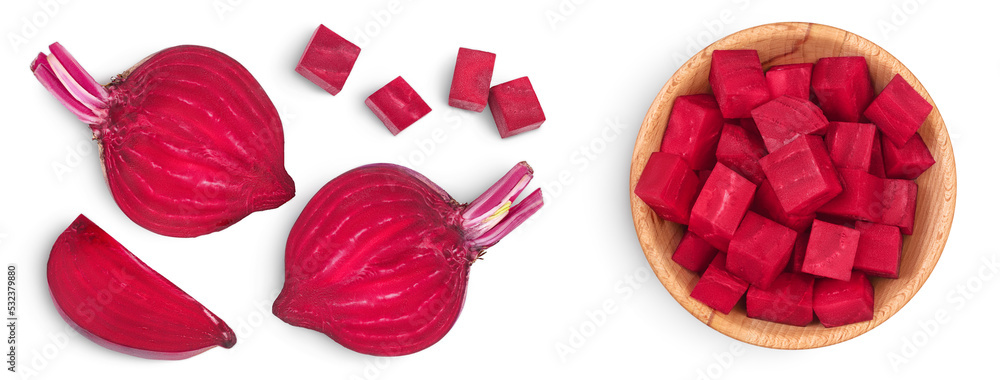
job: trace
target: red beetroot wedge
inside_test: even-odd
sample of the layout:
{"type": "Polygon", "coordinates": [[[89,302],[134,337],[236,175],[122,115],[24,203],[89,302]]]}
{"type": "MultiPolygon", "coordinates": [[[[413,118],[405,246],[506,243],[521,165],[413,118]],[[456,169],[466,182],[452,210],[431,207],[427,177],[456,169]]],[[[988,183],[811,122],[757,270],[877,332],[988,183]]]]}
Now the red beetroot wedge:
{"type": "Polygon", "coordinates": [[[745,178],[758,185],[766,179],[759,162],[760,158],[766,155],[767,151],[761,138],[756,133],[752,133],[740,126],[728,123],[723,126],[715,155],[717,160],[738,173],[745,178]]]}
{"type": "Polygon", "coordinates": [[[761,288],[768,288],[778,275],[787,266],[796,238],[796,233],[792,230],[753,212],[748,212],[731,240],[727,255],[726,267],[727,271],[755,286],[761,288]]]}
{"type": "Polygon", "coordinates": [[[812,222],[816,217],[815,213],[800,215],[790,214],[784,211],[779,199],[769,181],[764,180],[758,187],[751,205],[751,210],[798,232],[802,232],[807,230],[811,226],[812,222]]]}
{"type": "Polygon", "coordinates": [[[814,220],[812,227],[802,268],[803,272],[818,276],[846,281],[850,279],[859,240],[860,232],[851,228],[818,220],[814,220]]]}
{"type": "Polygon", "coordinates": [[[876,132],[876,127],[872,124],[864,123],[830,122],[825,140],[831,159],[835,167],[840,168],[856,169],[868,172],[872,161],[872,155],[876,132]]]}
{"type": "Polygon", "coordinates": [[[368,97],[365,101],[366,105],[387,128],[392,134],[396,135],[430,112],[431,109],[407,82],[401,77],[397,77],[368,97]]]}
{"type": "Polygon", "coordinates": [[[705,240],[690,231],[686,231],[679,244],[672,255],[672,260],[687,269],[699,273],[703,273],[717,255],[719,251],[705,240]]]}
{"type": "Polygon", "coordinates": [[[449,96],[449,106],[479,112],[484,110],[488,102],[489,92],[496,55],[492,53],[473,49],[460,48],[458,53],[449,96]]]}
{"type": "Polygon", "coordinates": [[[839,194],[842,190],[841,184],[821,138],[817,136],[803,135],[761,159],[761,165],[785,212],[792,215],[808,215],[839,194]]]}
{"type": "Polygon", "coordinates": [[[930,113],[933,107],[897,73],[879,95],[875,98],[864,112],[865,116],[875,124],[883,134],[884,138],[896,145],[902,147],[913,136],[930,113]]]}
{"type": "Polygon", "coordinates": [[[692,291],[691,297],[720,312],[728,314],[747,291],[749,284],[726,271],[725,266],[727,260],[726,254],[720,252],[714,259],[711,264],[702,275],[692,291]]]}
{"type": "Polygon", "coordinates": [[[921,174],[932,166],[936,162],[919,133],[915,133],[903,146],[899,147],[890,142],[883,140],[882,147],[882,152],[884,160],[884,170],[887,178],[902,179],[915,179],[921,174]]]}
{"type": "Polygon", "coordinates": [[[685,159],[693,170],[700,170],[711,169],[715,163],[715,154],[723,124],[723,119],[716,100],[710,95],[700,94],[677,97],[673,106],[661,144],[660,151],[678,155],[685,159]]]}
{"type": "Polygon", "coordinates": [[[671,221],[682,224],[688,224],[692,207],[700,187],[700,181],[683,159],[676,155],[659,152],[653,152],[636,185],[634,192],[641,199],[659,216],[665,220],[671,221]]]}
{"type": "Polygon", "coordinates": [[[868,278],[862,272],[853,272],[849,281],[821,278],[816,280],[813,292],[813,306],[815,313],[822,325],[828,328],[872,320],[874,315],[874,292],[873,287],[868,278]]]}
{"type": "Polygon", "coordinates": [[[297,65],[295,71],[333,95],[338,94],[342,89],[361,51],[360,47],[348,41],[321,24],[315,31],[297,65]]]}
{"type": "Polygon", "coordinates": [[[815,278],[806,274],[780,273],[768,289],[764,289],[753,286],[748,289],[746,306],[748,317],[797,326],[807,326],[813,319],[813,293],[815,278]]]}
{"type": "Polygon", "coordinates": [[[49,289],[57,310],[66,322],[87,338],[108,349],[144,358],[174,360],[188,358],[217,346],[231,348],[236,342],[236,336],[224,322],[198,302],[136,257],[112,237],[81,214],[56,240],[48,259],[47,274],[49,289]]]}
{"type": "Polygon", "coordinates": [[[768,102],[756,108],[752,112],[753,118],[759,130],[765,144],[769,152],[774,152],[789,143],[800,135],[809,134],[824,134],[829,122],[818,106],[806,100],[786,96],[782,96],[768,102]]]}
{"type": "Polygon", "coordinates": [[[689,230],[700,236],[718,249],[726,251],[733,236],[740,224],[752,201],[756,186],[721,163],[716,165],[696,200],[691,212],[689,230]]]}
{"type": "Polygon", "coordinates": [[[777,98],[781,96],[788,96],[805,100],[809,100],[810,96],[810,87],[813,63],[802,63],[800,64],[790,64],[773,66],[765,73],[766,81],[770,91],[771,99],[777,98]]]}
{"type": "Polygon", "coordinates": [[[767,101],[771,98],[762,67],[756,50],[715,50],[712,54],[709,82],[720,107],[723,117],[728,118],[745,118],[750,117],[750,111],[767,101]]]}
{"type": "Polygon", "coordinates": [[[857,250],[853,266],[855,270],[874,276],[898,279],[902,245],[902,238],[899,227],[858,221],[855,226],[860,234],[857,250]]]}
{"type": "Polygon", "coordinates": [[[811,85],[820,107],[829,121],[862,122],[862,114],[872,101],[874,95],[865,57],[853,56],[851,57],[830,57],[818,59],[813,68],[811,85]]]}
{"type": "Polygon", "coordinates": [[[544,113],[528,77],[523,77],[494,86],[490,89],[488,103],[497,128],[502,139],[521,133],[536,129],[546,120],[544,113]]]}

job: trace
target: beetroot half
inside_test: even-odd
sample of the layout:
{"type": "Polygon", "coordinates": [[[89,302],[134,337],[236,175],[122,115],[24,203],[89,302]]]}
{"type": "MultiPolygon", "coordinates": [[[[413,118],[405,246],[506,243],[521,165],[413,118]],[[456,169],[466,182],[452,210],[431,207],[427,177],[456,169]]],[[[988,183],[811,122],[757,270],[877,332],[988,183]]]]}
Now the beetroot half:
{"type": "Polygon", "coordinates": [[[540,191],[536,190],[515,206],[514,201],[532,178],[532,169],[522,161],[471,204],[460,204],[442,189],[417,172],[393,164],[372,164],[353,169],[330,181],[309,202],[291,230],[285,252],[285,284],[273,306],[273,313],[287,323],[322,332],[349,349],[366,354],[385,356],[405,355],[425,349],[440,340],[453,326],[463,306],[470,267],[484,252],[538,210],[543,203],[540,191]]]}

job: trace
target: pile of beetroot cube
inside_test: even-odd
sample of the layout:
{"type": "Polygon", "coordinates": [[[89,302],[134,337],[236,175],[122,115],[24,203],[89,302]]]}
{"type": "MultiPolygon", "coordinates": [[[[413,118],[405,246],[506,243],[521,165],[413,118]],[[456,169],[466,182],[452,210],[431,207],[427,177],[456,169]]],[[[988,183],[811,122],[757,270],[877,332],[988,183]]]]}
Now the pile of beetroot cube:
{"type": "Polygon", "coordinates": [[[756,50],[720,50],[713,52],[709,79],[713,94],[681,95],[674,103],[659,152],[652,153],[634,191],[660,218],[689,226],[672,257],[677,264],[701,275],[690,296],[727,315],[745,294],[748,317],[804,327],[816,318],[829,328],[873,319],[874,291],[868,276],[898,278],[903,235],[913,234],[917,189],[914,179],[936,162],[917,131],[933,108],[898,73],[876,97],[864,57],[829,57],[810,63],[773,66],[765,74],[756,50]]]}

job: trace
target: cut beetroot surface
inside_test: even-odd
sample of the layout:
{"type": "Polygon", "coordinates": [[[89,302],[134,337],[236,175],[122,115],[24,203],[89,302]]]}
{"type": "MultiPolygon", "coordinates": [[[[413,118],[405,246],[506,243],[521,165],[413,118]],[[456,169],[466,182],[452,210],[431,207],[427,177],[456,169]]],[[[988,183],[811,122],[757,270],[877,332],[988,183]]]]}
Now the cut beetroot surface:
{"type": "Polygon", "coordinates": [[[390,131],[394,136],[430,112],[432,110],[402,77],[397,77],[367,98],[365,103],[390,131]]]}
{"type": "Polygon", "coordinates": [[[672,255],[672,260],[687,269],[699,273],[703,273],[717,255],[719,251],[706,241],[690,231],[687,231],[672,255]]]}
{"type": "Polygon", "coordinates": [[[751,113],[766,146],[769,152],[774,152],[789,143],[800,135],[807,134],[824,134],[829,122],[823,114],[821,109],[807,100],[785,96],[781,96],[754,109],[751,113]]]}
{"type": "Polygon", "coordinates": [[[661,152],[653,152],[636,185],[634,192],[641,199],[659,216],[665,220],[684,224],[688,223],[692,206],[699,191],[700,182],[697,176],[679,156],[661,152]]]}
{"type": "Polygon", "coordinates": [[[935,163],[934,159],[919,133],[915,133],[903,146],[899,147],[890,142],[883,140],[882,147],[882,152],[884,160],[884,170],[887,178],[900,179],[915,179],[935,163]]]}
{"type": "Polygon", "coordinates": [[[866,61],[864,57],[854,56],[852,57],[831,57],[819,59],[813,67],[811,84],[819,105],[827,118],[831,121],[858,122],[862,121],[862,114],[872,101],[874,95],[866,61]]]}
{"type": "Polygon", "coordinates": [[[726,251],[733,236],[747,211],[752,200],[756,187],[753,183],[738,174],[724,165],[717,163],[696,200],[691,212],[689,229],[700,236],[718,249],[726,251]]]}
{"type": "Polygon", "coordinates": [[[815,220],[812,227],[802,268],[803,272],[818,276],[846,281],[850,279],[859,240],[860,232],[851,228],[826,222],[819,220],[815,220]]]}
{"type": "Polygon", "coordinates": [[[876,125],[882,133],[884,137],[897,146],[902,147],[913,136],[930,113],[933,106],[928,102],[908,83],[897,73],[865,111],[864,115],[876,125]]]}
{"type": "Polygon", "coordinates": [[[831,122],[828,127],[828,131],[825,137],[826,144],[832,161],[835,167],[868,171],[872,160],[871,156],[877,128],[872,124],[865,123],[831,122]]]}
{"type": "Polygon", "coordinates": [[[805,100],[809,100],[810,96],[810,87],[813,63],[802,63],[800,64],[791,64],[772,66],[765,74],[766,80],[772,100],[781,96],[788,96],[805,100]]]}
{"type": "Polygon", "coordinates": [[[845,281],[823,278],[816,279],[813,292],[813,307],[816,315],[824,327],[833,327],[872,320],[874,315],[874,292],[873,287],[868,278],[862,272],[853,272],[849,281],[845,281]]]}
{"type": "Polygon", "coordinates": [[[677,97],[673,106],[661,144],[660,151],[675,154],[685,159],[693,170],[711,169],[715,163],[715,154],[723,124],[723,119],[716,100],[710,95],[701,94],[677,97]]]}
{"type": "Polygon", "coordinates": [[[785,212],[769,181],[764,180],[758,187],[751,205],[751,210],[798,232],[803,232],[809,228],[816,217],[815,213],[800,215],[789,214],[785,212]]]}
{"type": "Polygon", "coordinates": [[[876,177],[864,171],[853,169],[838,169],[843,185],[843,190],[839,195],[822,206],[817,212],[822,214],[854,220],[876,221],[881,219],[881,214],[883,213],[884,203],[885,180],[876,177]]]}
{"type": "Polygon", "coordinates": [[[501,138],[506,138],[521,133],[539,128],[545,120],[545,116],[537,97],[528,77],[523,77],[494,86],[490,89],[488,103],[501,138]]]}
{"type": "Polygon", "coordinates": [[[758,160],[768,153],[759,135],[749,132],[741,126],[727,123],[723,126],[721,136],[718,141],[718,147],[715,154],[718,161],[735,171],[745,178],[756,184],[760,184],[766,178],[758,160]]]}
{"type": "Polygon", "coordinates": [[[803,135],[783,147],[762,158],[760,162],[766,176],[786,213],[794,215],[808,215],[839,194],[842,190],[839,178],[825,147],[823,140],[819,136],[803,135]]]}
{"type": "Polygon", "coordinates": [[[873,221],[883,224],[886,224],[898,226],[903,234],[912,235],[914,226],[918,187],[916,183],[911,180],[895,179],[887,179],[883,181],[882,209],[879,218],[873,221]]]}
{"type": "Polygon", "coordinates": [[[809,231],[804,232],[799,232],[797,236],[791,257],[785,271],[791,273],[803,273],[802,269],[808,245],[809,235],[809,231]]]}
{"type": "Polygon", "coordinates": [[[874,276],[898,279],[902,245],[902,238],[899,227],[865,222],[857,222],[855,227],[860,234],[857,250],[853,266],[855,270],[874,276]]]}
{"type": "Polygon", "coordinates": [[[797,236],[796,232],[790,229],[753,212],[747,212],[741,224],[732,238],[727,255],[726,267],[727,271],[755,286],[761,288],[768,288],[778,275],[787,265],[797,236]]]}
{"type": "Polygon", "coordinates": [[[728,314],[747,291],[749,284],[726,271],[725,264],[727,260],[725,253],[719,253],[714,259],[699,280],[692,291],[691,297],[720,312],[728,314]]]}
{"type": "Polygon", "coordinates": [[[764,289],[754,286],[749,287],[747,294],[746,308],[748,317],[797,326],[807,326],[813,319],[813,304],[814,277],[804,274],[780,273],[772,283],[770,288],[764,289]]]}
{"type": "Polygon", "coordinates": [[[489,92],[496,55],[492,53],[473,49],[460,48],[458,53],[449,96],[449,106],[479,112],[484,110],[488,102],[489,92]]]}
{"type": "Polygon", "coordinates": [[[886,178],[882,148],[882,139],[879,133],[876,130],[876,134],[872,144],[871,161],[868,172],[873,175],[879,178],[886,178]]]}
{"type": "Polygon", "coordinates": [[[750,117],[750,111],[771,99],[770,95],[758,54],[756,50],[715,50],[712,54],[709,82],[720,107],[723,117],[728,118],[743,118],[750,117]]]}
{"type": "Polygon", "coordinates": [[[315,31],[297,65],[295,71],[333,95],[339,93],[343,87],[361,51],[360,47],[348,41],[321,24],[315,31]]]}

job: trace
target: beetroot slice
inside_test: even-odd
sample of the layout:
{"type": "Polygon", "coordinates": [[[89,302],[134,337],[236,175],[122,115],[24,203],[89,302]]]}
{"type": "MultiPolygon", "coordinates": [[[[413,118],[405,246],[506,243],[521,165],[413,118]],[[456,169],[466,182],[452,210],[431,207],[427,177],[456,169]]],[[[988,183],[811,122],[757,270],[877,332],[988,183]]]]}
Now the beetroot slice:
{"type": "Polygon", "coordinates": [[[811,225],[816,216],[815,212],[805,215],[796,215],[786,213],[783,208],[769,181],[764,180],[759,186],[755,194],[753,203],[751,205],[751,210],[798,232],[802,232],[807,230],[811,225]]]}
{"type": "Polygon", "coordinates": [[[863,114],[874,123],[888,140],[897,146],[901,147],[913,136],[930,113],[933,107],[908,83],[897,73],[878,96],[871,103],[863,114]]]}
{"type": "Polygon", "coordinates": [[[850,57],[829,57],[819,59],[813,67],[811,85],[818,101],[819,106],[830,121],[862,122],[862,114],[866,107],[872,102],[873,92],[871,81],[869,77],[867,63],[864,57],[854,56],[850,57]]]}
{"type": "Polygon", "coordinates": [[[752,200],[756,186],[752,183],[721,163],[716,165],[694,203],[691,213],[689,229],[700,236],[718,249],[726,251],[733,236],[747,211],[752,200]]]}
{"type": "Polygon", "coordinates": [[[368,97],[364,102],[383,123],[392,134],[396,135],[430,112],[432,110],[402,77],[397,77],[368,97]]]}
{"type": "Polygon", "coordinates": [[[766,80],[772,99],[782,96],[788,96],[805,100],[809,100],[810,96],[810,86],[813,64],[811,63],[803,63],[799,64],[791,64],[772,66],[765,74],[766,80]]]}
{"type": "Polygon", "coordinates": [[[715,163],[715,154],[723,124],[722,116],[716,101],[711,95],[702,94],[677,97],[672,108],[665,133],[661,143],[660,151],[678,155],[685,159],[693,170],[711,169],[715,163]]]}
{"type": "Polygon", "coordinates": [[[782,270],[787,266],[796,238],[796,233],[792,230],[753,212],[747,212],[742,222],[733,237],[728,250],[726,268],[729,272],[759,288],[768,288],[782,270]]]}
{"type": "Polygon", "coordinates": [[[899,227],[894,226],[864,222],[857,222],[855,228],[861,233],[853,266],[855,270],[874,276],[898,279],[902,245],[902,238],[899,227]]]}
{"type": "Polygon", "coordinates": [[[716,248],[700,237],[690,231],[686,231],[678,246],[675,250],[671,259],[686,269],[699,273],[704,272],[719,252],[716,248]]]}
{"type": "Polygon", "coordinates": [[[794,215],[808,215],[839,194],[842,188],[835,169],[826,150],[824,142],[819,136],[803,135],[761,159],[761,165],[785,212],[794,215]]]}
{"type": "Polygon", "coordinates": [[[711,66],[709,76],[710,85],[721,110],[723,117],[728,118],[743,118],[750,117],[750,111],[771,99],[770,95],[758,54],[756,50],[716,50],[712,52],[711,66]]]}
{"type": "Polygon", "coordinates": [[[769,152],[773,152],[787,144],[800,135],[807,134],[825,134],[826,128],[829,122],[823,114],[821,109],[807,100],[785,96],[781,96],[754,109],[751,113],[769,152]]]}
{"type": "Polygon", "coordinates": [[[838,168],[847,168],[868,171],[872,161],[872,154],[876,131],[876,127],[871,123],[831,122],[828,127],[828,131],[825,137],[825,142],[834,166],[838,168]]]}
{"type": "Polygon", "coordinates": [[[768,289],[763,289],[752,285],[747,292],[746,308],[748,317],[797,326],[807,326],[813,319],[813,294],[815,278],[807,274],[780,273],[768,289]]]}
{"type": "Polygon", "coordinates": [[[339,93],[343,87],[361,51],[360,47],[348,41],[321,24],[315,31],[297,65],[295,71],[333,95],[339,93]]]}
{"type": "Polygon", "coordinates": [[[886,177],[896,179],[915,179],[934,164],[936,162],[919,133],[915,133],[903,146],[899,147],[890,142],[883,140],[882,147],[882,152],[884,160],[884,168],[886,177]]]}
{"type": "Polygon", "coordinates": [[[546,119],[535,92],[528,77],[523,77],[494,86],[490,89],[488,103],[497,128],[502,139],[521,133],[539,128],[546,119]]]}
{"type": "Polygon", "coordinates": [[[758,185],[766,179],[759,162],[760,158],[766,155],[767,151],[759,135],[749,132],[741,126],[728,123],[723,125],[721,135],[715,155],[717,160],[738,173],[745,178],[758,185]]]}
{"type": "Polygon", "coordinates": [[[653,152],[650,157],[636,185],[634,192],[641,199],[659,216],[665,220],[684,224],[688,223],[692,206],[699,191],[700,182],[697,176],[679,156],[661,152],[653,152]]]}
{"type": "Polygon", "coordinates": [[[813,292],[813,308],[822,325],[828,328],[872,320],[874,315],[874,292],[872,284],[864,274],[856,271],[852,273],[849,281],[844,281],[825,278],[816,279],[813,292]]]}
{"type": "Polygon", "coordinates": [[[473,49],[460,48],[457,56],[456,63],[449,95],[449,106],[479,112],[483,111],[487,104],[496,55],[492,53],[473,49]]]}
{"type": "Polygon", "coordinates": [[[711,263],[692,290],[691,297],[720,312],[728,314],[747,291],[749,284],[726,271],[725,266],[727,259],[725,253],[720,252],[711,263]]]}
{"type": "Polygon", "coordinates": [[[859,240],[860,232],[851,228],[826,222],[816,219],[813,223],[802,268],[803,272],[818,276],[846,281],[850,279],[859,240]]]}

